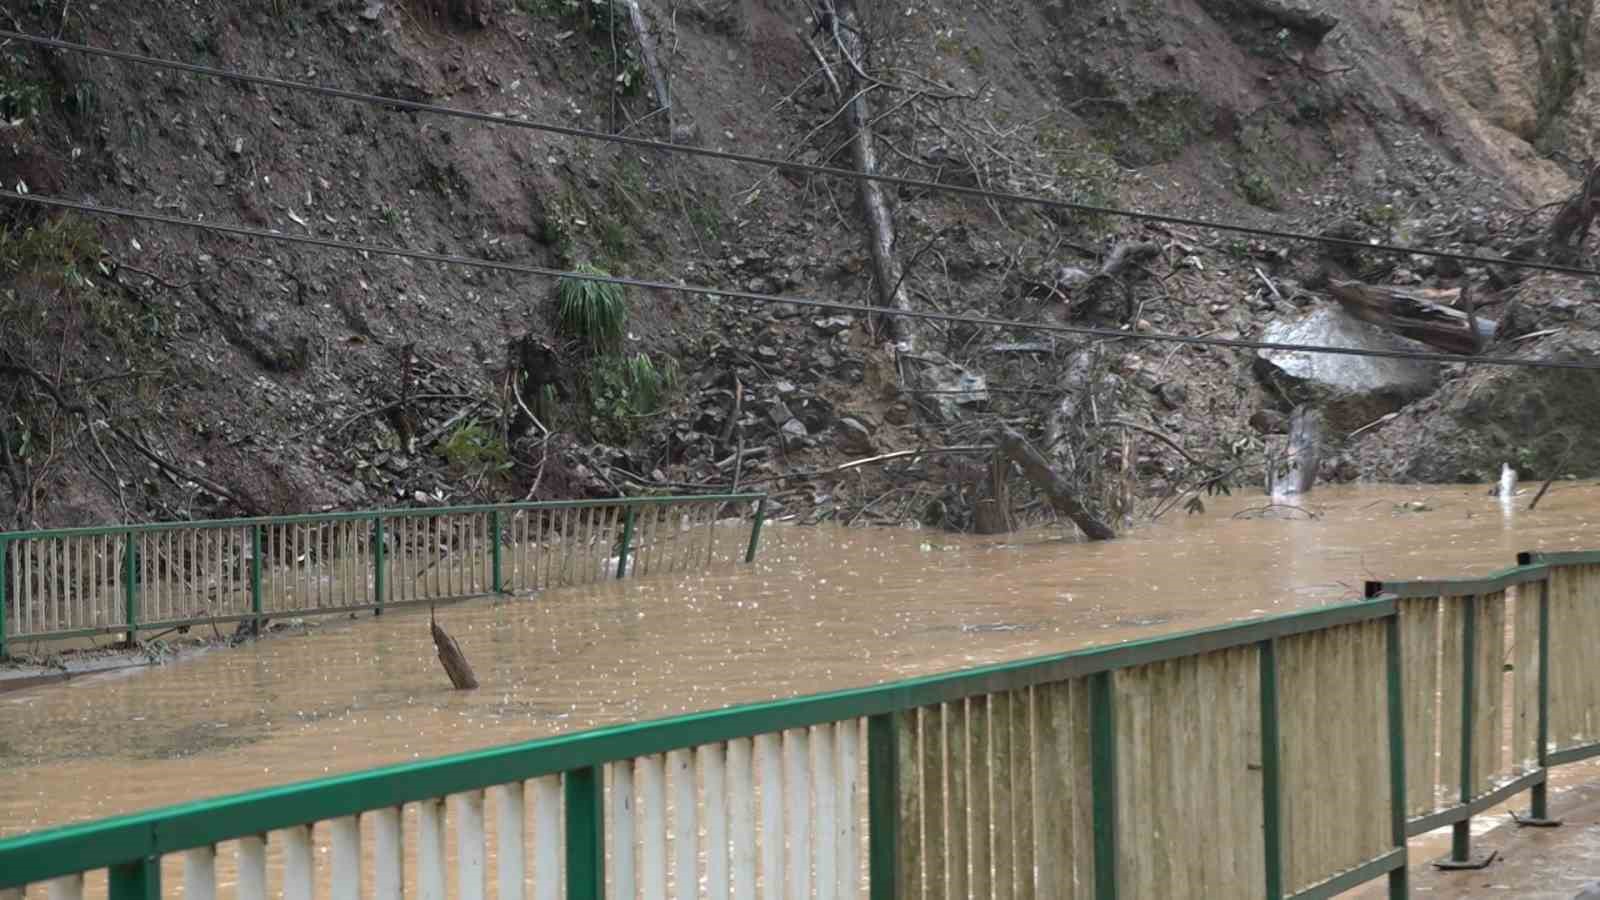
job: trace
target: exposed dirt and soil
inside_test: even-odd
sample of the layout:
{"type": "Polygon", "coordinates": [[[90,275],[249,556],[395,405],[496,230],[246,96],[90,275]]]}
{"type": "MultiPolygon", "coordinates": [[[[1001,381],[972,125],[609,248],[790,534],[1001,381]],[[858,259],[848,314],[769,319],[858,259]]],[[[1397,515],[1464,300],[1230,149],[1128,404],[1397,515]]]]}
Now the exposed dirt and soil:
{"type": "MultiPolygon", "coordinates": [[[[631,289],[622,351],[601,358],[559,326],[550,280],[4,205],[0,304],[0,517],[18,526],[728,487],[766,487],[791,513],[869,522],[920,518],[964,528],[988,460],[954,453],[837,470],[845,461],[919,447],[985,445],[1003,423],[1040,439],[1066,396],[1092,396],[1067,447],[1051,448],[1098,507],[1127,520],[1200,485],[1256,483],[1293,399],[1259,381],[1250,352],[922,324],[923,343],[985,378],[989,391],[940,397],[907,393],[884,335],[858,316],[631,289]],[[656,381],[628,367],[644,353],[656,381]]],[[[1588,13],[1551,13],[1528,0],[1491,15],[1372,2],[1342,4],[1333,30],[1285,12],[1293,2],[895,3],[868,10],[879,154],[890,173],[1217,220],[1497,255],[1528,250],[1582,172],[1591,88],[1583,81],[1588,13]]],[[[6,188],[291,233],[565,269],[584,262],[632,276],[869,304],[874,270],[855,191],[846,183],[195,77],[10,43],[0,44],[0,181],[6,188]]],[[[779,0],[645,0],[673,105],[662,115],[625,17],[588,0],[452,3],[321,0],[94,4],[11,4],[6,26],[166,58],[492,113],[848,167],[835,96],[820,73],[809,4],[779,0]]],[[[1568,278],[1344,250],[901,190],[890,192],[906,286],[921,309],[1244,339],[1318,304],[1329,272],[1383,284],[1471,288],[1480,312],[1512,320],[1496,353],[1596,357],[1591,287],[1568,278]],[[1107,284],[1081,280],[1123,241],[1155,242],[1159,254],[1107,284]]],[[[1324,478],[1458,479],[1512,461],[1529,477],[1596,471],[1600,457],[1567,451],[1600,428],[1578,398],[1593,379],[1457,368],[1399,417],[1324,452],[1324,478]],[[1530,386],[1547,399],[1533,415],[1514,410],[1530,386]]]]}

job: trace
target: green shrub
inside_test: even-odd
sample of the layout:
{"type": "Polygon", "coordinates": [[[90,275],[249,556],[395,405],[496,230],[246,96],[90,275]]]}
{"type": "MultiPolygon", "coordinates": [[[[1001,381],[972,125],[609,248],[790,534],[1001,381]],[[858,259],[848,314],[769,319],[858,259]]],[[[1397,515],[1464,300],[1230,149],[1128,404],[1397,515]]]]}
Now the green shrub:
{"type": "MultiPolygon", "coordinates": [[[[594,353],[601,354],[621,348],[627,313],[625,292],[620,285],[580,278],[563,277],[558,284],[558,323],[563,332],[587,342],[594,353]]],[[[610,273],[584,262],[577,267],[578,273],[605,276],[610,273]]]]}
{"type": "Polygon", "coordinates": [[[457,469],[468,472],[480,473],[492,470],[500,471],[509,467],[509,456],[504,443],[497,434],[474,419],[470,419],[455,429],[438,445],[436,453],[457,469]]]}

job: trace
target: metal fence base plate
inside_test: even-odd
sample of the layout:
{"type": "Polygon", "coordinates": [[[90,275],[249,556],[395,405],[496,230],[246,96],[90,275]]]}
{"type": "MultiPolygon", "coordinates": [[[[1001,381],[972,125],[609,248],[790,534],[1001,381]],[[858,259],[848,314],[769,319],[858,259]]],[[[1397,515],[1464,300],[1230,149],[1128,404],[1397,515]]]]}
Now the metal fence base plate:
{"type": "Polygon", "coordinates": [[[1513,820],[1516,825],[1520,827],[1552,828],[1561,826],[1564,822],[1559,819],[1537,818],[1529,816],[1513,816],[1513,820]]]}
{"type": "Polygon", "coordinates": [[[1491,851],[1485,855],[1471,856],[1463,860],[1454,859],[1448,856],[1434,860],[1432,864],[1435,868],[1443,870],[1476,870],[1486,868],[1497,858],[1498,851],[1491,851]]]}

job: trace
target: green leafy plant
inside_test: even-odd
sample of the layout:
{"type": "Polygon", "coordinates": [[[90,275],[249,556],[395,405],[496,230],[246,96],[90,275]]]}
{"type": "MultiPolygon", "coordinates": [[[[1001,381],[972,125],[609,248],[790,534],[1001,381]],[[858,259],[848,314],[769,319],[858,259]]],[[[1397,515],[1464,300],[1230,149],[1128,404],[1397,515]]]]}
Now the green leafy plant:
{"type": "Polygon", "coordinates": [[[102,250],[97,234],[90,224],[73,216],[61,216],[27,227],[0,227],[0,271],[9,274],[31,273],[59,278],[69,286],[76,287],[86,286],[91,268],[98,263],[102,250]]]}
{"type": "MultiPolygon", "coordinates": [[[[599,354],[615,350],[621,346],[627,315],[626,295],[621,285],[568,276],[561,279],[558,285],[558,324],[563,331],[588,343],[592,351],[599,354]]],[[[588,263],[577,266],[577,273],[606,276],[610,273],[588,263]]]]}
{"type": "Polygon", "coordinates": [[[669,357],[659,366],[646,354],[640,353],[631,357],[605,356],[596,359],[590,370],[587,385],[591,428],[597,438],[623,444],[632,438],[637,428],[637,420],[660,411],[671,391],[677,386],[679,379],[677,362],[669,357]]]}
{"type": "Polygon", "coordinates": [[[453,466],[464,471],[479,473],[490,471],[502,471],[510,467],[509,455],[505,445],[498,435],[475,419],[470,419],[457,427],[437,446],[436,453],[453,466]]]}

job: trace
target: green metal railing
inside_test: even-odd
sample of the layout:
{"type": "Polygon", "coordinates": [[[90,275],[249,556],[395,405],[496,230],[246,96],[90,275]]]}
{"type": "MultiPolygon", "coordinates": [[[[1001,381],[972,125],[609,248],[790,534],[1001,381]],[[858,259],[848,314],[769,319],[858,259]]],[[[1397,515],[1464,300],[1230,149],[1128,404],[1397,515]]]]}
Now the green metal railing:
{"type": "Polygon", "coordinates": [[[367,511],[259,518],[0,533],[0,660],[18,643],[120,633],[132,641],[137,633],[205,624],[371,610],[591,582],[610,577],[678,571],[709,565],[715,558],[753,560],[765,509],[765,494],[729,494],[367,511]],[[729,502],[755,504],[748,543],[741,539],[718,551],[717,513],[729,502]]]}
{"type": "MultiPolygon", "coordinates": [[[[1367,600],[1168,636],[850,690],[590,731],[193,803],[0,840],[0,890],[106,869],[112,898],[154,896],[182,853],[186,884],[204,883],[218,844],[238,842],[242,883],[265,883],[261,835],[287,842],[286,860],[312,860],[312,835],[331,834],[334,896],[357,896],[364,864],[386,885],[402,870],[397,809],[416,809],[421,823],[415,870],[426,880],[443,861],[443,798],[451,798],[458,831],[462,896],[479,896],[487,865],[483,791],[489,789],[512,837],[496,839],[501,895],[524,878],[524,782],[535,787],[535,882],[575,900],[599,899],[608,881],[625,897],[640,883],[664,890],[673,847],[672,878],[703,878],[703,895],[722,896],[764,883],[765,896],[853,896],[865,876],[871,896],[1095,897],[1198,896],[1325,898],[1383,876],[1393,897],[1407,896],[1407,836],[1449,825],[1461,831],[1472,815],[1532,788],[1535,819],[1546,820],[1544,786],[1549,767],[1600,754],[1600,687],[1576,672],[1600,634],[1600,553],[1524,556],[1518,566],[1484,579],[1369,584],[1367,600]],[[359,831],[369,823],[380,829],[377,859],[363,864],[359,831]],[[1516,720],[1508,757],[1497,724],[1509,695],[1516,720]],[[1497,666],[1510,624],[1512,668],[1497,666]],[[1443,686],[1421,677],[1431,659],[1443,686]],[[857,771],[865,771],[865,799],[855,793],[857,771]]],[[[310,890],[312,866],[285,863],[285,892],[310,890]]],[[[1463,839],[1450,858],[1466,861],[1470,850],[1463,839]]]]}

